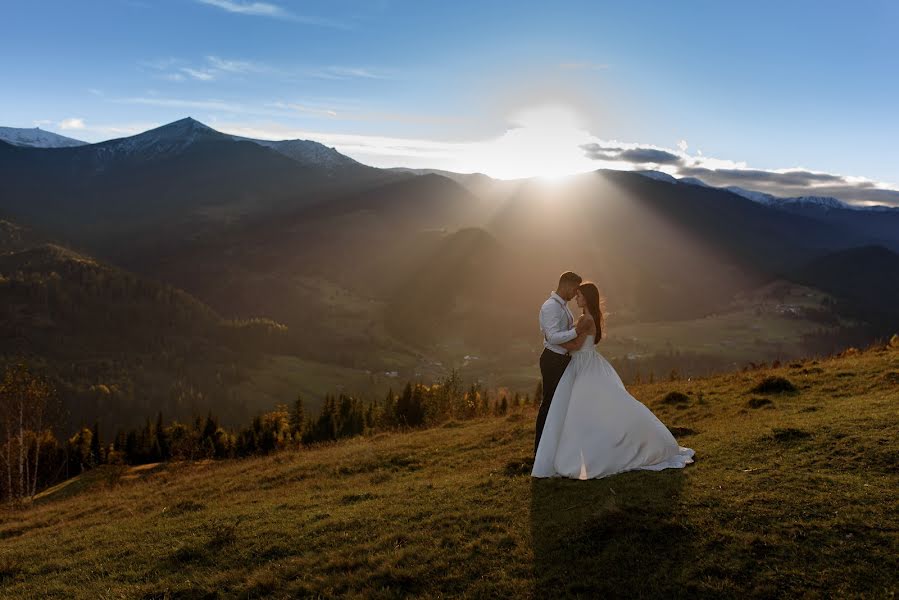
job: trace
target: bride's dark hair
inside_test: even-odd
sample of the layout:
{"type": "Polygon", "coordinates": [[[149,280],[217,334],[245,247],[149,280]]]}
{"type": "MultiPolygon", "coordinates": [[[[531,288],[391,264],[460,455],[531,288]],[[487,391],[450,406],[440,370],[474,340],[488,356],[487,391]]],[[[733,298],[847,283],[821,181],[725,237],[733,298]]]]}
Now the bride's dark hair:
{"type": "Polygon", "coordinates": [[[602,304],[597,286],[591,282],[586,282],[581,284],[578,288],[583,295],[586,301],[586,309],[592,316],[596,325],[597,331],[594,343],[597,344],[603,336],[604,316],[602,310],[602,304]]]}

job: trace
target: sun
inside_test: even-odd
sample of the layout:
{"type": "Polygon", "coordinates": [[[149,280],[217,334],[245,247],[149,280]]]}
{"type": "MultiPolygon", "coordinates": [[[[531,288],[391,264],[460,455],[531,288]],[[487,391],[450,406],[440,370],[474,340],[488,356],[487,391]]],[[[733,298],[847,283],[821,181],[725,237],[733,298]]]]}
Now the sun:
{"type": "Polygon", "coordinates": [[[509,117],[512,127],[498,138],[478,144],[474,151],[474,157],[486,174],[499,179],[511,179],[537,177],[549,181],[557,180],[566,176],[595,169],[595,164],[586,156],[581,146],[595,139],[583,128],[582,121],[574,110],[564,105],[542,105],[521,110],[509,117]]]}

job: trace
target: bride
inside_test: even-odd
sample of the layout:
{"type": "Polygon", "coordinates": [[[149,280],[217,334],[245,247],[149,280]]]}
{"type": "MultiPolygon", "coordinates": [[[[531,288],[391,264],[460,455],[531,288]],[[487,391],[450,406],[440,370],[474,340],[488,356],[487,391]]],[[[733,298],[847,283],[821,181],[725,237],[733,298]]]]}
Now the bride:
{"type": "Polygon", "coordinates": [[[571,359],[555,391],[534,461],[532,477],[566,477],[580,479],[600,478],[630,470],[660,470],[668,468],[682,468],[693,461],[694,451],[680,446],[668,430],[650,410],[628,393],[613,367],[593,346],[602,338],[602,317],[597,286],[591,283],[582,283],[576,294],[577,305],[584,310],[577,330],[587,330],[574,341],[571,359]]]}

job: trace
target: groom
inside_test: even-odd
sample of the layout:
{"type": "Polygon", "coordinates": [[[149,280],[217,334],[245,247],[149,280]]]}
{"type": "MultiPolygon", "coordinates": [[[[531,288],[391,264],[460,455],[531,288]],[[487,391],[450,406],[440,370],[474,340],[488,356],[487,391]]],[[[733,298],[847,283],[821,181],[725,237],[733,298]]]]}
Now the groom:
{"type": "Polygon", "coordinates": [[[543,384],[543,396],[537,417],[534,453],[536,454],[551,402],[559,382],[571,358],[565,345],[575,339],[579,333],[575,327],[575,320],[567,305],[575,296],[582,279],[579,275],[569,271],[561,275],[557,288],[543,304],[539,314],[539,322],[544,338],[544,350],[540,358],[540,367],[543,384]]]}

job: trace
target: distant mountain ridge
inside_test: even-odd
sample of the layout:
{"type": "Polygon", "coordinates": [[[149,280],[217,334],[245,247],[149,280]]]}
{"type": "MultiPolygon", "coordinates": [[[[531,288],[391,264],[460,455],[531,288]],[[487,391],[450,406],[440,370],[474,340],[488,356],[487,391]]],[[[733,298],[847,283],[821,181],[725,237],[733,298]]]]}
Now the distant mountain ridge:
{"type": "Polygon", "coordinates": [[[16,146],[40,148],[52,148],[75,147],[89,144],[86,142],[44,130],[38,127],[28,128],[0,127],[0,140],[16,146]]]}
{"type": "Polygon", "coordinates": [[[400,175],[365,166],[319,143],[301,140],[271,141],[249,139],[222,133],[189,117],[136,135],[77,147],[51,149],[14,146],[0,142],[0,213],[6,217],[78,244],[85,243],[95,251],[112,243],[117,254],[123,245],[145,239],[145,235],[170,237],[176,229],[189,238],[208,226],[218,227],[272,212],[291,210],[344,194],[351,190],[399,178],[400,175]]]}
{"type": "Polygon", "coordinates": [[[273,150],[304,165],[312,165],[328,169],[338,169],[342,167],[354,167],[363,166],[359,162],[347,156],[342,154],[332,147],[328,147],[318,142],[308,140],[294,139],[277,141],[248,138],[237,136],[231,136],[234,140],[243,141],[249,141],[273,150]]]}
{"type": "Polygon", "coordinates": [[[695,177],[688,177],[678,178],[667,173],[653,170],[644,170],[635,172],[647,178],[670,183],[677,183],[728,191],[758,203],[777,208],[815,207],[825,209],[859,210],[864,211],[896,211],[899,215],[899,207],[895,207],[883,205],[854,205],[830,196],[820,196],[810,195],[806,196],[784,197],[736,186],[728,186],[720,187],[712,186],[695,177]]]}
{"type": "Polygon", "coordinates": [[[92,144],[43,130],[39,128],[27,129],[0,127],[0,140],[19,147],[43,148],[61,148],[85,146],[94,146],[99,157],[112,158],[133,155],[141,155],[145,158],[152,158],[152,154],[176,154],[201,141],[223,141],[229,139],[242,142],[251,142],[263,147],[269,148],[305,166],[317,166],[330,168],[361,165],[357,161],[340,153],[335,149],[314,141],[301,139],[269,140],[251,138],[223,133],[190,117],[181,119],[131,136],[103,141],[92,144]]]}

